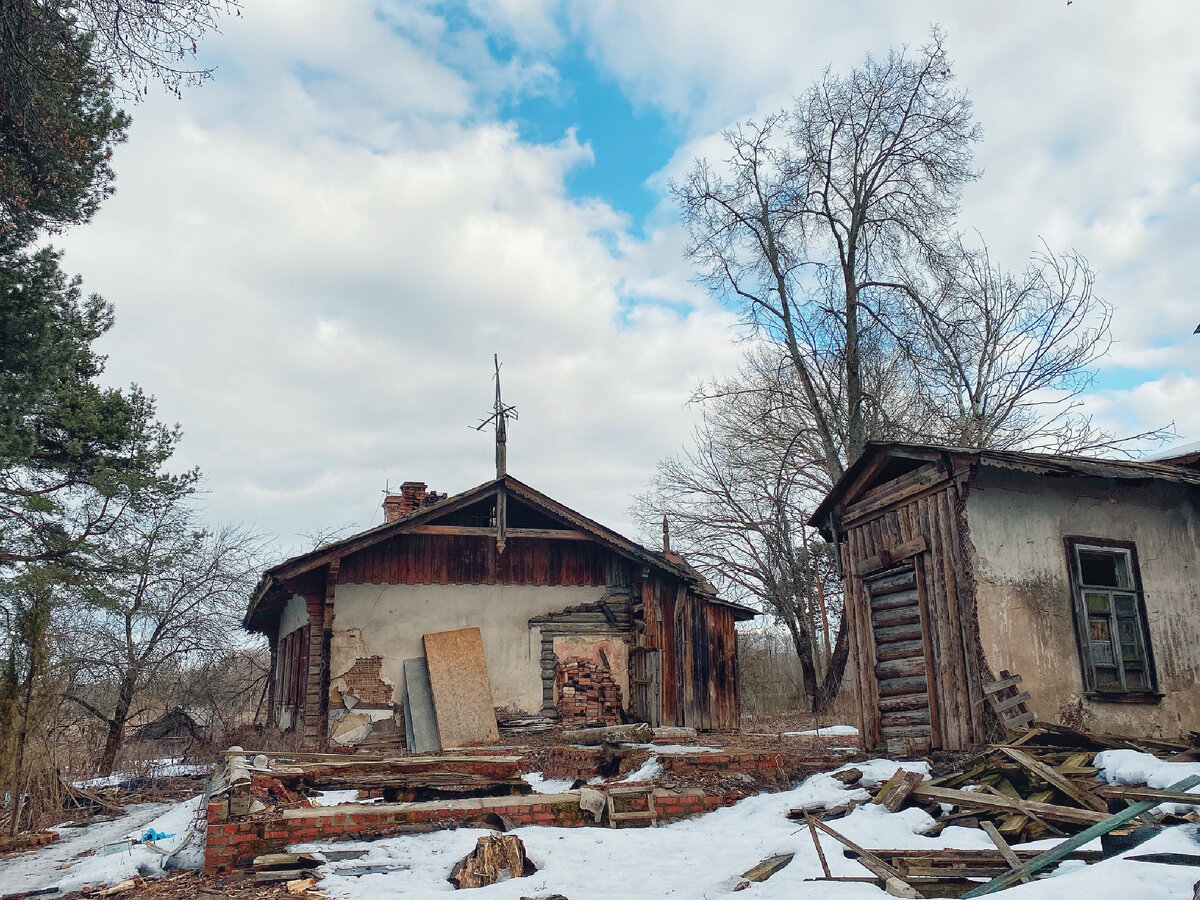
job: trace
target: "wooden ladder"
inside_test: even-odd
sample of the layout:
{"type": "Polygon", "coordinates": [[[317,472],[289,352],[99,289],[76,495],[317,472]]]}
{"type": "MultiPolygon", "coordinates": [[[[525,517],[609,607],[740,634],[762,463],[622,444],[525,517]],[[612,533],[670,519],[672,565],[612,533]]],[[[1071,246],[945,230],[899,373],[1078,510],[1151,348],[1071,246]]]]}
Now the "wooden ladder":
{"type": "Polygon", "coordinates": [[[610,788],[607,795],[607,809],[609,828],[619,828],[619,822],[628,821],[649,821],[651,827],[657,827],[657,816],[654,800],[654,788],[653,784],[610,788]],[[631,803],[639,798],[645,798],[645,809],[629,809],[627,805],[624,810],[617,810],[617,799],[631,803]]]}
{"type": "Polygon", "coordinates": [[[1014,731],[1019,727],[1031,725],[1036,719],[1036,713],[1028,709],[1026,704],[1031,698],[1029,693],[1019,690],[1022,679],[1020,675],[1012,675],[1006,670],[1000,670],[999,680],[983,686],[983,691],[993,710],[997,714],[1008,731],[1014,731]]]}

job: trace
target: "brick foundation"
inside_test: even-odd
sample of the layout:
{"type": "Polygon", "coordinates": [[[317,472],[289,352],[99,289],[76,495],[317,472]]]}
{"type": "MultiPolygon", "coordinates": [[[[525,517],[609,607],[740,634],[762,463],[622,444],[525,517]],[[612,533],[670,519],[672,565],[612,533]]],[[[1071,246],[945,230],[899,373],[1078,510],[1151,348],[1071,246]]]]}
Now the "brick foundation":
{"type": "Polygon", "coordinates": [[[0,837],[0,854],[22,851],[54,843],[59,840],[59,833],[55,831],[39,831],[0,837]]]}
{"type": "MultiPolygon", "coordinates": [[[[577,793],[419,803],[363,805],[286,809],[268,818],[230,820],[225,801],[209,803],[204,873],[219,874],[249,866],[255,856],[283,850],[286,846],[297,843],[375,839],[409,832],[430,831],[451,826],[487,825],[485,818],[494,813],[517,825],[572,827],[595,825],[592,815],[580,809],[577,793]]],[[[674,820],[711,811],[741,800],[742,794],[710,795],[701,789],[667,790],[655,790],[655,804],[660,822],[674,820]]]]}

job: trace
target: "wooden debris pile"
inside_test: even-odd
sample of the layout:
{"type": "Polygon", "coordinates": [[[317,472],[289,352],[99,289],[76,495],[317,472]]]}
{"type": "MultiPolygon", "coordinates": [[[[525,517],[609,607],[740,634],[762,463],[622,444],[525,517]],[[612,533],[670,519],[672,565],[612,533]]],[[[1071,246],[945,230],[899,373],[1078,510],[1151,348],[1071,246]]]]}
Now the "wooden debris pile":
{"type": "MultiPolygon", "coordinates": [[[[793,809],[787,816],[807,823],[828,881],[864,880],[879,884],[895,897],[977,897],[1032,879],[1035,874],[1066,858],[1091,862],[1134,845],[1154,832],[1143,826],[1200,823],[1195,809],[1178,816],[1154,811],[1160,803],[1200,804],[1200,795],[1186,793],[1200,782],[1200,776],[1190,776],[1162,791],[1143,786],[1110,786],[1096,779],[1095,753],[1108,749],[1134,749],[1164,757],[1191,759],[1196,750],[1183,743],[1086,734],[1058,726],[1042,726],[1025,731],[1022,736],[969,759],[959,769],[924,782],[920,774],[900,769],[869,798],[854,799],[829,809],[793,809]],[[983,829],[994,845],[994,850],[934,850],[869,849],[858,846],[826,823],[865,803],[878,804],[893,812],[912,806],[922,807],[937,822],[926,834],[935,836],[950,824],[983,829]],[[871,873],[869,877],[848,879],[831,877],[817,832],[839,841],[846,856],[856,859],[871,873]],[[1047,838],[1061,839],[1050,851],[1014,849],[1013,845],[1047,838]],[[1106,840],[1106,851],[1081,851],[1084,844],[1100,836],[1106,840]],[[1140,830],[1119,843],[1110,836],[1127,834],[1140,830]]],[[[863,774],[855,768],[834,775],[849,785],[856,785],[863,774]]]]}
{"type": "Polygon", "coordinates": [[[557,694],[557,705],[560,721],[563,725],[616,725],[622,721],[622,702],[620,688],[616,683],[611,672],[586,659],[571,658],[558,661],[556,668],[557,694]]]}

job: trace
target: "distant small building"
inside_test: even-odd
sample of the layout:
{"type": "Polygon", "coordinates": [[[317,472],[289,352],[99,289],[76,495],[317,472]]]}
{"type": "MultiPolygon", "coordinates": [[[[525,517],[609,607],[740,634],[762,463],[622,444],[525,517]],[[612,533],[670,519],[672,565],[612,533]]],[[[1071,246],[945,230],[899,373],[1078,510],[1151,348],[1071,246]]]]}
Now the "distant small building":
{"type": "Polygon", "coordinates": [[[198,709],[189,709],[178,705],[161,716],[141,726],[136,733],[137,740],[141,742],[164,741],[173,741],[188,742],[202,738],[211,728],[213,720],[211,712],[198,709]]]}
{"type": "Polygon", "coordinates": [[[245,627],[269,638],[272,664],[268,695],[271,722],[301,731],[308,746],[321,746],[351,733],[341,725],[350,709],[383,731],[396,729],[395,718],[405,695],[404,660],[422,656],[422,635],[478,626],[495,704],[514,713],[558,716],[561,699],[555,689],[561,662],[577,660],[603,671],[594,682],[619,685],[624,716],[664,724],[710,729],[736,729],[739,713],[735,623],[754,617],[755,611],[721,599],[707,582],[678,555],[650,550],[579,514],[505,473],[495,479],[452,497],[428,493],[424,483],[406,481],[400,494],[386,498],[384,525],[285,561],[263,574],[245,617],[245,627]]]}
{"type": "Polygon", "coordinates": [[[869,747],[895,737],[946,749],[966,749],[988,738],[990,712],[983,691],[1003,670],[1020,675],[1031,706],[1043,721],[1081,724],[1095,731],[1169,737],[1200,729],[1200,448],[1187,448],[1149,463],[893,443],[872,443],[827,496],[809,521],[840,547],[846,578],[846,625],[850,632],[863,738],[869,747]]]}

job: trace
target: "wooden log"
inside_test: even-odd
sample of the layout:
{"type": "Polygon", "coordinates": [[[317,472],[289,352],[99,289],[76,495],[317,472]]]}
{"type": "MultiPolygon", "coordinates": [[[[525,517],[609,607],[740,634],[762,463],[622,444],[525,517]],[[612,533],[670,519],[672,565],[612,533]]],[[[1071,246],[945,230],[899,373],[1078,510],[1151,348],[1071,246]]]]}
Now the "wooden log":
{"type": "Polygon", "coordinates": [[[627,725],[622,725],[566,731],[562,732],[561,737],[564,743],[580,744],[594,746],[606,743],[650,743],[655,735],[653,730],[646,722],[627,725]]]}
{"type": "MultiPolygon", "coordinates": [[[[1002,890],[1020,879],[1021,874],[1032,875],[1043,868],[1063,858],[1072,851],[1128,822],[1157,805],[1154,801],[1141,801],[1116,814],[1106,818],[1065,841],[1025,862],[1017,869],[1005,875],[1001,875],[962,896],[969,898],[983,896],[1002,890]]],[[[1200,775],[1192,775],[1170,786],[1168,790],[1185,791],[1200,783],[1200,775]]]]}

